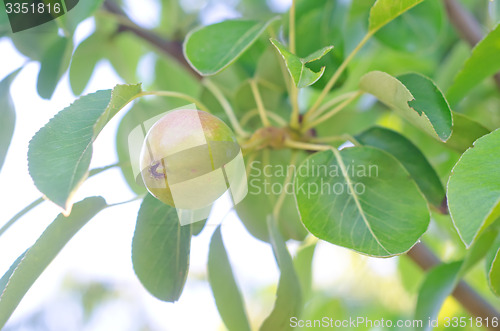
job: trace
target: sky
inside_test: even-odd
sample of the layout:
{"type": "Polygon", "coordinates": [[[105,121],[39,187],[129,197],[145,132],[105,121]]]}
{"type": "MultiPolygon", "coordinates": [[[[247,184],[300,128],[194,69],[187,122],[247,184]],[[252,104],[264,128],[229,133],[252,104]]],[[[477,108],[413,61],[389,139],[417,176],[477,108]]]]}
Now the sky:
{"type": "MultiPolygon", "coordinates": [[[[131,259],[131,245],[139,201],[106,209],[89,222],[68,244],[49,266],[28,292],[9,322],[12,326],[51,302],[59,311],[48,321],[53,330],[68,330],[68,319],[76,313],[70,304],[66,305],[61,290],[69,276],[84,282],[97,281],[104,282],[120,289],[134,302],[135,311],[117,303],[107,306],[91,321],[88,330],[134,330],[138,311],[146,315],[154,330],[219,330],[221,323],[208,283],[204,280],[209,242],[216,224],[223,222],[222,235],[236,276],[252,316],[258,314],[263,317],[272,310],[273,294],[260,301],[255,299],[257,290],[277,284],[279,274],[270,246],[252,237],[245,229],[233,211],[228,213],[229,205],[223,198],[215,207],[208,225],[201,235],[192,240],[191,263],[187,284],[179,301],[175,304],[158,301],[144,289],[134,274],[131,259]]],[[[34,185],[28,173],[27,162],[28,144],[33,135],[59,111],[73,102],[76,97],[71,92],[67,73],[62,79],[51,100],[42,100],[35,91],[39,65],[33,62],[27,64],[11,86],[11,94],[16,108],[17,118],[14,136],[4,166],[0,173],[0,226],[41,195],[34,185]]],[[[26,215],[0,238],[0,276],[4,273],[18,256],[33,244],[60,211],[53,203],[45,202],[26,215]]],[[[317,249],[314,262],[315,286],[322,288],[341,287],[351,283],[346,275],[352,266],[352,252],[321,242],[317,249]]],[[[117,168],[87,180],[78,192],[75,202],[92,195],[101,195],[110,203],[125,201],[134,197],[117,168]]],[[[104,129],[95,143],[90,169],[116,163],[115,138],[117,127],[127,109],[123,109],[104,129]]],[[[17,52],[10,41],[0,38],[0,80],[12,71],[26,63],[27,59],[17,52]]],[[[100,62],[84,94],[111,87],[122,82],[107,62],[100,62]]],[[[134,19],[147,28],[157,12],[154,6],[128,0],[127,4],[134,19]],[[139,3],[150,10],[138,10],[139,3]]],[[[376,259],[363,257],[368,269],[364,272],[376,272],[382,276],[395,275],[395,259],[376,259]]],[[[202,20],[206,24],[237,16],[234,11],[219,2],[202,20]]],[[[88,36],[94,28],[93,20],[89,19],[80,25],[75,36],[75,45],[88,36]]],[[[278,11],[287,10],[290,0],[272,2],[278,11]]],[[[204,1],[186,0],[183,6],[197,6],[204,1]]],[[[290,250],[294,253],[298,243],[290,243],[290,250]]]]}

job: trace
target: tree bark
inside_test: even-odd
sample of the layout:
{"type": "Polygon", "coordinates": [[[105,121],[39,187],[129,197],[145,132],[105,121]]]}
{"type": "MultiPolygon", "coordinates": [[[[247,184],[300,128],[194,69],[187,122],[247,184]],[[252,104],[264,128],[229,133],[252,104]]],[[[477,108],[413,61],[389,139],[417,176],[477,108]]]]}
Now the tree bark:
{"type": "Polygon", "coordinates": [[[113,14],[118,15],[130,23],[119,25],[119,31],[129,31],[150,44],[166,55],[174,58],[192,74],[197,78],[201,80],[201,77],[189,64],[185,58],[183,52],[182,43],[178,41],[171,41],[164,38],[152,31],[143,28],[134,23],[126,14],[120,6],[112,0],[106,0],[103,5],[103,8],[107,11],[113,14]]]}

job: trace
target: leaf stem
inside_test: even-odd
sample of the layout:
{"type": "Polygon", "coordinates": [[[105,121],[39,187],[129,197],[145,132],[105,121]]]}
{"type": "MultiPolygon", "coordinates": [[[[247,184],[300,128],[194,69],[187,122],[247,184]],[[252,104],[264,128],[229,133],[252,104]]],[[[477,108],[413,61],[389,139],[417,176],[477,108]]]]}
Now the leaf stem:
{"type": "MultiPolygon", "coordinates": [[[[0,228],[0,237],[18,220],[23,216],[46,200],[42,196],[27,206],[15,215],[0,228]]],[[[121,165],[119,162],[114,164],[103,167],[90,170],[87,179],[90,178],[107,170],[121,165]]]]}
{"type": "MultiPolygon", "coordinates": [[[[253,109],[248,112],[241,118],[240,123],[241,126],[245,126],[252,118],[259,115],[259,113],[258,109],[253,109]]],[[[271,120],[274,120],[277,124],[281,126],[285,126],[287,124],[285,120],[280,116],[272,112],[268,112],[267,114],[271,120]]]]}
{"type": "Polygon", "coordinates": [[[254,139],[256,140],[251,139],[245,143],[241,145],[241,147],[243,155],[247,155],[257,150],[262,148],[263,144],[267,143],[267,139],[261,138],[259,139],[254,139]]]}
{"type": "Polygon", "coordinates": [[[117,163],[102,167],[93,169],[92,168],[89,172],[88,178],[90,178],[101,173],[105,171],[119,166],[123,164],[119,162],[117,162],[117,163]]]}
{"type": "Polygon", "coordinates": [[[5,232],[19,219],[27,213],[43,202],[46,201],[41,197],[34,201],[19,212],[0,228],[0,236],[2,236],[4,232],[5,232]]]}
{"type": "MultiPolygon", "coordinates": [[[[290,127],[294,129],[299,129],[299,117],[298,94],[298,89],[292,81],[290,87],[290,97],[292,108],[292,112],[290,120],[290,127]]],[[[291,53],[296,54],[296,27],[295,29],[296,23],[295,19],[296,7],[296,0],[292,0],[292,4],[290,8],[289,15],[289,47],[291,53]]]]}
{"type": "MultiPolygon", "coordinates": [[[[286,189],[287,185],[291,182],[293,171],[287,171],[287,175],[283,184],[282,191],[273,209],[273,215],[276,220],[278,220],[279,213],[282,207],[285,198],[287,193],[286,189]]],[[[295,164],[297,160],[298,152],[295,150],[293,150],[289,165],[295,166],[295,164]]]]}
{"type": "Polygon", "coordinates": [[[295,54],[296,52],[296,47],[295,20],[296,4],[296,0],[292,0],[292,2],[289,13],[289,45],[291,53],[295,54]]]}
{"type": "Polygon", "coordinates": [[[200,109],[201,110],[210,113],[210,110],[201,102],[195,98],[189,95],[180,92],[168,91],[145,91],[140,93],[135,97],[138,98],[144,96],[151,96],[149,95],[160,96],[171,97],[185,100],[192,103],[197,105],[200,109]]]}
{"type": "Polygon", "coordinates": [[[132,202],[143,199],[145,198],[146,194],[141,194],[131,199],[124,201],[116,203],[110,204],[106,208],[113,207],[126,204],[132,202]]]}
{"type": "Polygon", "coordinates": [[[251,135],[243,129],[240,125],[236,116],[233,109],[228,101],[217,86],[209,80],[204,80],[203,83],[207,88],[214,96],[218,101],[224,110],[227,116],[237,135],[243,137],[247,137],[251,135]]]}
{"type": "Polygon", "coordinates": [[[358,92],[354,91],[352,92],[345,93],[331,99],[324,104],[320,107],[313,113],[314,112],[307,112],[304,116],[304,121],[311,121],[313,120],[329,109],[333,106],[340,102],[346,100],[358,92]]]}
{"type": "Polygon", "coordinates": [[[343,134],[341,135],[330,136],[324,137],[318,137],[310,139],[310,142],[315,143],[327,143],[339,141],[350,140],[351,137],[349,135],[343,134]]]}
{"type": "Polygon", "coordinates": [[[293,82],[290,86],[290,97],[292,108],[292,112],[290,120],[290,127],[294,129],[299,129],[299,116],[298,95],[298,89],[293,82]]]}
{"type": "Polygon", "coordinates": [[[317,144],[306,143],[292,140],[291,139],[287,139],[284,143],[285,146],[291,148],[312,151],[310,150],[317,151],[323,151],[332,149],[332,146],[317,144]]]}
{"type": "Polygon", "coordinates": [[[250,79],[250,84],[253,95],[257,105],[257,109],[258,109],[261,120],[264,126],[267,127],[271,126],[271,124],[267,116],[266,110],[265,110],[261,95],[260,94],[256,80],[252,79],[251,81],[250,79]]]}
{"type": "Polygon", "coordinates": [[[305,123],[305,124],[302,130],[306,131],[322,123],[330,118],[342,110],[363,93],[364,92],[358,91],[347,99],[331,110],[319,118],[311,122],[305,123]]]}
{"type": "Polygon", "coordinates": [[[374,32],[368,32],[363,38],[349,55],[341,64],[336,71],[322,91],[320,95],[315,102],[308,112],[314,113],[319,107],[326,96],[337,81],[350,62],[359,51],[366,43],[370,39],[374,32]]]}

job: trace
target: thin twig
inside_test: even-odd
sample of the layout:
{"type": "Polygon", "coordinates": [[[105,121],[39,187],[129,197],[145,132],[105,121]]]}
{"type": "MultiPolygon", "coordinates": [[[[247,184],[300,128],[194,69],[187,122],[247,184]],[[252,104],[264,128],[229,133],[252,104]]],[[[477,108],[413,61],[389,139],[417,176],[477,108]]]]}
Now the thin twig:
{"type": "Polygon", "coordinates": [[[335,72],[334,74],[323,89],[321,93],[313,105],[308,112],[314,113],[320,105],[331,89],[340,77],[341,75],[347,67],[347,66],[354,57],[369,40],[373,34],[373,32],[368,32],[349,55],[344,60],[335,72]]]}
{"type": "Polygon", "coordinates": [[[263,103],[262,98],[260,94],[256,80],[250,80],[250,85],[255,101],[257,105],[257,108],[259,112],[259,115],[264,126],[267,127],[271,126],[263,103]]]}
{"type": "Polygon", "coordinates": [[[303,128],[303,131],[306,131],[322,123],[330,118],[342,110],[358,97],[364,92],[359,91],[352,95],[347,99],[331,110],[319,118],[311,122],[306,122],[303,128]]]}
{"type": "Polygon", "coordinates": [[[238,136],[243,137],[248,137],[250,134],[241,127],[239,122],[234,112],[234,111],[229,102],[223,94],[216,85],[209,80],[204,80],[203,83],[207,88],[214,96],[218,101],[224,110],[233,128],[238,136]]]}
{"type": "MultiPolygon", "coordinates": [[[[293,175],[293,171],[287,171],[287,175],[285,179],[283,184],[282,191],[277,200],[273,209],[273,215],[277,220],[280,212],[287,194],[286,188],[290,183],[292,179],[293,175]]],[[[295,149],[293,152],[292,150],[292,155],[290,160],[289,165],[294,167],[297,160],[298,153],[295,149]]]]}
{"type": "Polygon", "coordinates": [[[19,219],[37,206],[41,204],[45,200],[41,197],[34,201],[19,212],[0,228],[0,237],[4,233],[19,219]]]}
{"type": "Polygon", "coordinates": [[[144,199],[146,195],[147,194],[142,194],[128,200],[116,203],[110,204],[106,208],[118,206],[130,203],[135,201],[144,199]]]}
{"type": "Polygon", "coordinates": [[[344,134],[340,135],[339,135],[320,137],[315,137],[310,139],[310,142],[313,143],[328,143],[342,141],[348,140],[348,137],[344,134]]]}
{"type": "MultiPolygon", "coordinates": [[[[298,95],[299,95],[297,86],[292,83],[290,86],[290,98],[292,106],[292,113],[290,119],[290,126],[295,129],[299,129],[299,116],[298,95]]],[[[292,3],[289,14],[289,45],[291,53],[296,54],[296,43],[295,22],[296,0],[292,0],[292,3]]]]}
{"type": "Polygon", "coordinates": [[[296,54],[296,43],[295,24],[296,0],[292,0],[292,3],[290,8],[289,17],[289,45],[291,53],[296,54]]]}
{"type": "Polygon", "coordinates": [[[290,148],[311,151],[323,151],[332,149],[332,146],[316,144],[307,143],[296,141],[290,139],[286,139],[284,143],[285,146],[290,148]]]}
{"type": "MultiPolygon", "coordinates": [[[[110,169],[123,165],[122,163],[118,162],[117,163],[102,167],[89,170],[89,173],[88,178],[90,178],[103,172],[110,169]]],[[[129,163],[131,162],[126,162],[129,163]]]]}
{"type": "MultiPolygon", "coordinates": [[[[256,108],[247,112],[241,117],[240,124],[243,127],[252,119],[256,116],[259,116],[259,110],[256,108]]],[[[271,120],[275,121],[277,125],[284,126],[287,124],[285,120],[280,116],[277,114],[273,112],[268,112],[267,114],[271,120]]]]}
{"type": "MultiPolygon", "coordinates": [[[[30,211],[45,201],[45,200],[42,196],[24,208],[15,215],[0,228],[0,237],[12,226],[22,217],[30,211]]],[[[121,165],[121,163],[117,163],[110,165],[99,168],[91,169],[87,178],[88,179],[105,171],[116,167],[121,165]]]]}
{"type": "Polygon", "coordinates": [[[298,129],[299,127],[299,120],[300,114],[298,101],[299,95],[299,91],[297,86],[292,82],[291,86],[290,87],[290,99],[292,107],[292,113],[290,119],[290,127],[294,129],[298,129]]]}
{"type": "Polygon", "coordinates": [[[311,121],[315,119],[319,116],[324,112],[330,109],[330,108],[338,103],[343,101],[349,98],[357,93],[357,91],[355,91],[351,92],[345,93],[331,99],[325,103],[313,113],[309,112],[304,115],[304,121],[311,121]]]}

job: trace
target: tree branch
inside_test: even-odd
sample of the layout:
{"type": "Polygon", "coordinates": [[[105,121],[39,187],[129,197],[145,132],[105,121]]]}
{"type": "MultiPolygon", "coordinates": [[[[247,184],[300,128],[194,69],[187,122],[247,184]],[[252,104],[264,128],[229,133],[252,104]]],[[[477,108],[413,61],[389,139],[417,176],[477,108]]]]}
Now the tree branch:
{"type": "MultiPolygon", "coordinates": [[[[444,2],[448,18],[461,38],[468,42],[471,47],[474,47],[477,43],[483,39],[483,35],[482,30],[480,25],[473,15],[466,10],[460,3],[455,0],[444,0],[444,2]]],[[[496,73],[493,77],[498,88],[500,89],[500,73],[496,73]]]]}
{"type": "Polygon", "coordinates": [[[156,48],[163,53],[177,60],[182,65],[188,69],[196,78],[201,79],[201,76],[189,65],[184,56],[181,42],[167,40],[152,31],[143,28],[139,26],[130,19],[119,5],[112,0],[104,0],[103,8],[110,13],[121,16],[125,20],[130,21],[126,24],[119,24],[119,31],[128,31],[134,34],[138,37],[144,40],[156,48]]]}
{"type": "MultiPolygon", "coordinates": [[[[453,295],[470,314],[476,317],[486,318],[490,321],[494,318],[500,319],[500,313],[487,301],[464,281],[460,281],[453,292],[453,295]]],[[[425,245],[422,243],[417,243],[407,254],[411,259],[425,271],[426,271],[441,263],[440,259],[425,245]]],[[[497,327],[492,327],[490,324],[489,330],[498,330],[497,327]]]]}

